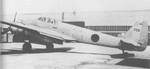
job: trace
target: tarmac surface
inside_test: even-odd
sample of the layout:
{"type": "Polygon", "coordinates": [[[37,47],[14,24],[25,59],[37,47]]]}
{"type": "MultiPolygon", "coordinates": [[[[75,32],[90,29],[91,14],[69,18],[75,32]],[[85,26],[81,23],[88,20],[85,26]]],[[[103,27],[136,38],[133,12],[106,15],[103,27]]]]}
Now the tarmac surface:
{"type": "Polygon", "coordinates": [[[2,60],[2,65],[3,69],[150,69],[150,46],[148,46],[146,50],[142,52],[135,52],[133,51],[128,53],[132,53],[136,55],[135,56],[123,57],[118,56],[122,53],[121,50],[113,48],[104,47],[100,46],[87,44],[77,43],[65,43],[62,45],[60,45],[54,44],[55,48],[54,50],[46,50],[44,45],[34,44],[32,44],[33,50],[30,52],[23,52],[22,49],[22,44],[24,43],[0,43],[1,48],[2,47],[0,51],[1,51],[1,55],[3,62],[2,60]]]}

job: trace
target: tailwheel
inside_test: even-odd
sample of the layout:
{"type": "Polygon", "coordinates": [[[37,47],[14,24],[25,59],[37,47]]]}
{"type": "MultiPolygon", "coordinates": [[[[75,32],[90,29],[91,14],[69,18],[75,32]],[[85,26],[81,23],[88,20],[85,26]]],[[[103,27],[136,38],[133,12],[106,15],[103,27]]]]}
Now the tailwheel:
{"type": "Polygon", "coordinates": [[[55,48],[54,47],[53,43],[49,42],[46,43],[46,48],[47,50],[51,50],[55,48]]]}
{"type": "Polygon", "coordinates": [[[30,40],[26,40],[23,45],[23,51],[28,52],[30,52],[32,50],[32,46],[30,42],[28,41],[30,40]]]}
{"type": "Polygon", "coordinates": [[[136,56],[134,54],[126,52],[123,50],[122,49],[122,53],[123,57],[131,57],[136,56]]]}
{"type": "Polygon", "coordinates": [[[121,54],[115,54],[110,56],[113,58],[125,58],[134,57],[135,55],[131,53],[125,52],[123,49],[121,54]]]}

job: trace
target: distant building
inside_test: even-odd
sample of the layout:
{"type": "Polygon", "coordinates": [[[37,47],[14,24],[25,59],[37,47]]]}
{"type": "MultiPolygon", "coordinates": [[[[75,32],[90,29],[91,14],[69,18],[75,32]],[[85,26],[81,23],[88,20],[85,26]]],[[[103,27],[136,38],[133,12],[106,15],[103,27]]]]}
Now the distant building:
{"type": "Polygon", "coordinates": [[[64,23],[70,24],[82,27],[85,27],[85,22],[83,21],[61,21],[64,23]]]}

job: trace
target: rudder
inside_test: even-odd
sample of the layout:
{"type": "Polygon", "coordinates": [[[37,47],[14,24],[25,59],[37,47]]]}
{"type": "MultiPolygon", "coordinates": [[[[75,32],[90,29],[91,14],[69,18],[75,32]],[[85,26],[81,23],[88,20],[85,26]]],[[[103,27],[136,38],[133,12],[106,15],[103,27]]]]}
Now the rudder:
{"type": "Polygon", "coordinates": [[[140,45],[141,49],[142,50],[146,48],[148,40],[148,26],[147,22],[143,21],[139,22],[137,22],[132,26],[134,27],[130,28],[130,30],[126,32],[124,38],[126,39],[130,39],[136,42],[140,45]]]}

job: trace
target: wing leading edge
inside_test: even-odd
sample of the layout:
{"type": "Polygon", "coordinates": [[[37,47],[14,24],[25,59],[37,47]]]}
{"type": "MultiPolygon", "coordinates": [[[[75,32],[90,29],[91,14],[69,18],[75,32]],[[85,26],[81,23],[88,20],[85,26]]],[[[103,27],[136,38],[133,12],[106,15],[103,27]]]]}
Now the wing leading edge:
{"type": "Polygon", "coordinates": [[[9,25],[19,28],[26,30],[33,31],[40,33],[42,35],[43,35],[54,38],[62,40],[76,40],[73,38],[68,36],[55,31],[50,29],[41,28],[36,26],[30,25],[25,25],[21,23],[12,22],[4,21],[0,21],[0,23],[9,25]]]}

